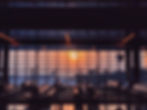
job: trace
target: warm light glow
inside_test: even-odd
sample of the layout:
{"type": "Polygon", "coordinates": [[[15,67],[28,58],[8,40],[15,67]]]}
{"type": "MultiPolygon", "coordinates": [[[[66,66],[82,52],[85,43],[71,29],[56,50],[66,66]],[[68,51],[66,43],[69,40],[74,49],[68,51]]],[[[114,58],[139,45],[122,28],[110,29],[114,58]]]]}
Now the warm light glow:
{"type": "Polygon", "coordinates": [[[78,56],[78,53],[75,51],[70,51],[69,54],[70,59],[73,60],[77,60],[78,56]]]}

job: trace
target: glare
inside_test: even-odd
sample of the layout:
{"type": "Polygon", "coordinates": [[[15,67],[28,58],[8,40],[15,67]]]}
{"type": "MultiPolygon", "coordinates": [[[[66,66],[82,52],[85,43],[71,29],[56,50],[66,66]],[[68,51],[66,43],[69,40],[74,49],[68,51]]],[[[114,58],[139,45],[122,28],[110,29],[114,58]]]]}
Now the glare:
{"type": "Polygon", "coordinates": [[[75,60],[79,59],[78,58],[78,53],[75,51],[70,51],[69,54],[70,59],[75,60]]]}

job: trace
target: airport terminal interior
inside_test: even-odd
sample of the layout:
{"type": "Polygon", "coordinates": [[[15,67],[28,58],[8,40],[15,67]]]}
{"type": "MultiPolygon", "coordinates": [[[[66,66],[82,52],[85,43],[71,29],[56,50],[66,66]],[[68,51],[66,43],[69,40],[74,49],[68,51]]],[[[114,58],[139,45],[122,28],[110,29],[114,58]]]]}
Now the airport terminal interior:
{"type": "Polygon", "coordinates": [[[147,110],[147,30],[147,0],[0,0],[0,82],[0,110],[147,110]]]}

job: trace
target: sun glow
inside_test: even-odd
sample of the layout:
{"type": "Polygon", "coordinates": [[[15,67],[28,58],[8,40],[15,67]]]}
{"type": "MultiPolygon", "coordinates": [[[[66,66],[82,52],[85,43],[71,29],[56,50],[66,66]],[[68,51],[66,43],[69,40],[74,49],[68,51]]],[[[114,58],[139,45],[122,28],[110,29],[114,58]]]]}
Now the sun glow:
{"type": "Polygon", "coordinates": [[[69,54],[69,58],[72,60],[77,60],[78,58],[78,53],[75,51],[70,51],[69,54]]]}

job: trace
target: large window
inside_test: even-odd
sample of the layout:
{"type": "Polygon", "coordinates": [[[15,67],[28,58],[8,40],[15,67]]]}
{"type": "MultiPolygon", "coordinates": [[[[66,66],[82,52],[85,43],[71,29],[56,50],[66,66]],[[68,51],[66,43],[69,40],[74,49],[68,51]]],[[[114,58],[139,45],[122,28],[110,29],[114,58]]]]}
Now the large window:
{"type": "MultiPolygon", "coordinates": [[[[19,76],[19,81],[16,83],[21,83],[26,80],[31,80],[35,77],[49,78],[47,80],[48,81],[52,81],[52,79],[55,75],[60,76],[60,77],[63,81],[67,79],[68,80],[69,79],[74,81],[74,77],[77,75],[85,75],[92,74],[91,72],[93,72],[93,74],[98,74],[100,75],[107,74],[111,74],[115,75],[117,73],[124,73],[125,71],[125,54],[123,50],[103,50],[89,49],[91,50],[83,49],[77,49],[79,50],[73,49],[53,49],[43,46],[36,48],[27,47],[29,48],[12,49],[10,50],[10,54],[9,73],[11,77],[11,80],[14,84],[14,80],[13,78],[17,76],[17,79],[19,76]],[[122,60],[119,58],[117,58],[121,55],[122,56],[122,60]]],[[[46,79],[40,82],[41,83],[45,83],[46,79]]]]}
{"type": "Polygon", "coordinates": [[[28,45],[22,45],[16,48],[10,48],[10,56],[9,73],[11,77],[11,82],[16,83],[21,83],[27,80],[42,79],[47,79],[45,80],[40,80],[39,83],[45,83],[45,81],[52,83],[55,76],[60,76],[63,82],[69,80],[69,82],[75,82],[75,77],[78,75],[87,75],[91,74],[100,75],[109,74],[111,78],[116,79],[121,79],[121,75],[116,74],[119,73],[125,73],[125,50],[120,50],[116,47],[117,48],[111,48],[110,46],[104,47],[104,45],[96,46],[98,44],[97,41],[103,43],[103,41],[107,42],[114,43],[119,41],[125,36],[125,32],[123,29],[117,30],[99,30],[91,29],[87,30],[83,29],[75,30],[76,29],[64,30],[39,30],[31,29],[33,30],[21,29],[10,29],[10,35],[20,41],[28,45]],[[70,39],[71,46],[67,46],[66,42],[66,37],[70,39]],[[13,79],[19,79],[18,81],[13,79]],[[41,44],[36,43],[37,41],[41,44]]]}

